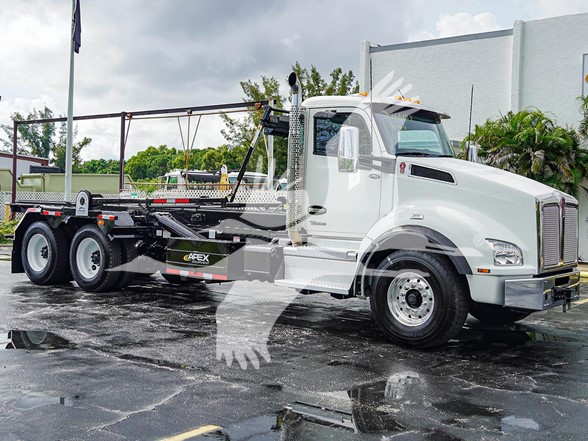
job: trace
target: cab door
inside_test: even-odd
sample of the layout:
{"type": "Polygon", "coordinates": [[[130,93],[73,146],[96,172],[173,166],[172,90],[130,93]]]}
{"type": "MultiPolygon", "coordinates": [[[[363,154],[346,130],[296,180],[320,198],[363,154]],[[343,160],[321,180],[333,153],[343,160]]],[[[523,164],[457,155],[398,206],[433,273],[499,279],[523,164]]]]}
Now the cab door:
{"type": "Polygon", "coordinates": [[[381,156],[379,146],[371,139],[367,115],[363,110],[351,109],[339,109],[335,112],[325,109],[314,109],[309,112],[309,121],[306,125],[305,184],[306,195],[302,212],[303,218],[302,227],[311,235],[342,238],[362,238],[377,221],[380,214],[381,172],[367,167],[361,167],[354,172],[339,171],[338,155],[339,135],[341,127],[346,126],[357,127],[359,131],[359,154],[381,156]]]}

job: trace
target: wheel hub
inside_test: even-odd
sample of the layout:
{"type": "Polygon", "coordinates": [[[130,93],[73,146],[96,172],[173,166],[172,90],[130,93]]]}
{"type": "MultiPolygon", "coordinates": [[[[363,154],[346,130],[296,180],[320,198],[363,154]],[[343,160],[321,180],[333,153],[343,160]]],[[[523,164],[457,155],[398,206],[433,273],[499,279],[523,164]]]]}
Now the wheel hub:
{"type": "Polygon", "coordinates": [[[76,267],[81,277],[86,280],[91,280],[97,276],[102,265],[103,257],[99,246],[95,239],[87,237],[82,240],[77,246],[75,262],[76,262],[76,267]]]}
{"type": "Polygon", "coordinates": [[[432,315],[434,308],[434,295],[433,290],[426,278],[417,273],[407,271],[396,276],[389,286],[387,298],[389,310],[396,320],[402,324],[408,326],[418,326],[424,324],[432,315]]]}
{"type": "Polygon", "coordinates": [[[418,290],[412,289],[406,293],[406,301],[408,306],[412,308],[417,308],[421,305],[423,300],[421,294],[418,290]]]}
{"type": "Polygon", "coordinates": [[[28,242],[26,253],[27,257],[27,261],[32,271],[39,272],[44,271],[49,263],[49,244],[45,236],[39,233],[32,235],[28,242]]]}
{"type": "Polygon", "coordinates": [[[91,262],[95,265],[99,265],[100,263],[100,253],[99,251],[95,251],[94,253],[93,251],[91,258],[91,262]]]}

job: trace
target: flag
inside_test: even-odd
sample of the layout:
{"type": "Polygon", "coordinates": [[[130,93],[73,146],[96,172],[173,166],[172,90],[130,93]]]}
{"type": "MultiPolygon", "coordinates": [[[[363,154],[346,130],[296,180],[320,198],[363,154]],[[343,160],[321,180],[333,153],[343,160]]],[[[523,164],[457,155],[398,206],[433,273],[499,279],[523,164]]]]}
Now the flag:
{"type": "Polygon", "coordinates": [[[74,45],[74,51],[79,54],[79,50],[81,46],[81,23],[80,4],[80,0],[76,0],[76,4],[74,12],[72,19],[72,37],[74,45]]]}

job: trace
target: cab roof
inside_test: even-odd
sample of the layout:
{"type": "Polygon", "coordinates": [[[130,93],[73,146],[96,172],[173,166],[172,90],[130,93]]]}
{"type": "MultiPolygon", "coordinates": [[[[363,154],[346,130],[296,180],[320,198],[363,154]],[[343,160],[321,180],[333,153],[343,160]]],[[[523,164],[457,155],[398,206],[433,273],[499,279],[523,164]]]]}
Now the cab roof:
{"type": "Polygon", "coordinates": [[[444,112],[407,99],[398,99],[394,97],[376,97],[370,98],[357,94],[349,96],[319,96],[306,99],[302,104],[303,107],[310,108],[339,107],[350,107],[365,108],[369,107],[371,103],[376,104],[382,104],[393,105],[406,108],[411,108],[436,113],[443,119],[448,119],[451,117],[444,112]]]}

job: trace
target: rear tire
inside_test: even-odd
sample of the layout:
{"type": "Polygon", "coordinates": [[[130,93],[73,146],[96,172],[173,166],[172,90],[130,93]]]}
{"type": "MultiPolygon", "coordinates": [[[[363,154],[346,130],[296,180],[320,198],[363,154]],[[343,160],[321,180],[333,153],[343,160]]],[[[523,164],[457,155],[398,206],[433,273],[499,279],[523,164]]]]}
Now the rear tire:
{"type": "Polygon", "coordinates": [[[108,240],[102,232],[95,225],[86,225],[78,230],[78,232],[74,235],[70,249],[70,261],[71,271],[76,282],[84,291],[91,292],[103,292],[112,289],[120,277],[120,272],[109,270],[122,264],[122,256],[121,243],[108,240]]]}
{"type": "MultiPolygon", "coordinates": [[[[130,263],[134,261],[138,256],[138,251],[136,245],[136,241],[123,240],[118,241],[121,247],[122,255],[122,264],[125,265],[130,263]]],[[[124,270],[119,272],[119,280],[115,284],[112,289],[121,289],[127,287],[133,280],[136,277],[137,273],[128,270],[124,270]]]]}
{"type": "Polygon", "coordinates": [[[461,329],[467,317],[470,299],[466,282],[456,271],[450,262],[444,257],[417,251],[398,251],[391,254],[378,266],[373,283],[370,299],[372,317],[389,340],[400,345],[422,348],[427,348],[442,345],[455,336],[461,329]]]}
{"type": "Polygon", "coordinates": [[[470,311],[471,315],[482,323],[493,325],[499,325],[512,324],[525,318],[532,313],[527,313],[510,310],[499,305],[478,303],[479,302],[473,302],[470,311]]]}
{"type": "Polygon", "coordinates": [[[65,283],[71,280],[71,272],[69,271],[68,244],[67,236],[63,230],[51,228],[47,223],[40,221],[32,223],[24,234],[21,252],[21,257],[25,272],[30,280],[34,283],[40,285],[47,285],[65,283]]]}

